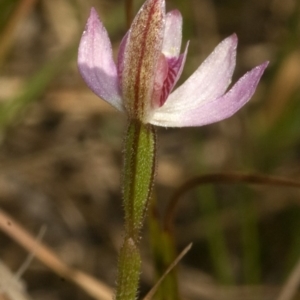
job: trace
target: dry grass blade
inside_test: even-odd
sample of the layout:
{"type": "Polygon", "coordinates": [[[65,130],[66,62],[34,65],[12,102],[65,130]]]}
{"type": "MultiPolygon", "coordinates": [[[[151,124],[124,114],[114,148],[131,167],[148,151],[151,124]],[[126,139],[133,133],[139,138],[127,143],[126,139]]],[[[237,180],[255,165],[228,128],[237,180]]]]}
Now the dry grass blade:
{"type": "Polygon", "coordinates": [[[183,249],[183,250],[177,257],[173,262],[168,268],[162,276],[158,281],[147,294],[143,299],[144,300],[151,300],[152,298],[155,294],[158,288],[161,283],[165,278],[179,262],[191,248],[192,247],[192,243],[191,242],[188,246],[183,249]]]}
{"type": "Polygon", "coordinates": [[[299,259],[294,269],[288,278],[277,300],[292,300],[296,293],[299,285],[300,283],[300,259],[299,259]]]}
{"type": "MultiPolygon", "coordinates": [[[[23,275],[28,268],[35,256],[36,249],[30,253],[24,262],[15,274],[14,276],[15,280],[19,280],[23,275]]],[[[36,240],[40,244],[44,235],[46,231],[46,226],[42,226],[36,240]]]]}
{"type": "Polygon", "coordinates": [[[83,289],[88,294],[95,299],[100,300],[111,300],[112,290],[108,286],[89,275],[83,272],[68,266],[57,257],[54,252],[47,247],[37,241],[36,238],[27,232],[12,218],[0,209],[0,229],[31,253],[35,253],[35,256],[45,265],[60,276],[74,283],[83,289]]]}

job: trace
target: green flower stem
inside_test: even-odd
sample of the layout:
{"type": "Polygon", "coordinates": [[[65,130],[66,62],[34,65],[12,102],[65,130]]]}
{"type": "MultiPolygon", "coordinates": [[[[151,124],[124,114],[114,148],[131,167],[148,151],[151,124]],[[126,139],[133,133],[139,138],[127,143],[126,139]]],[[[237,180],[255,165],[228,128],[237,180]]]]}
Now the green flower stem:
{"type": "Polygon", "coordinates": [[[140,238],[140,233],[145,215],[152,188],[155,170],[155,158],[156,136],[155,131],[153,126],[148,124],[143,124],[137,120],[130,120],[126,136],[125,143],[123,181],[123,199],[125,214],[125,236],[123,245],[121,249],[119,258],[116,300],[131,300],[136,299],[141,263],[140,255],[138,245],[140,238]]]}
{"type": "Polygon", "coordinates": [[[150,125],[146,125],[136,120],[132,120],[129,125],[125,143],[124,163],[123,184],[123,191],[125,214],[125,234],[136,242],[138,242],[140,230],[142,227],[144,217],[148,201],[150,197],[155,169],[155,135],[154,128],[150,125]]]}
{"type": "Polygon", "coordinates": [[[129,239],[125,239],[123,246],[121,248],[119,256],[119,260],[117,284],[117,289],[116,300],[132,300],[136,299],[136,296],[138,287],[139,279],[141,264],[141,260],[139,250],[137,245],[132,239],[128,238],[129,239]]]}

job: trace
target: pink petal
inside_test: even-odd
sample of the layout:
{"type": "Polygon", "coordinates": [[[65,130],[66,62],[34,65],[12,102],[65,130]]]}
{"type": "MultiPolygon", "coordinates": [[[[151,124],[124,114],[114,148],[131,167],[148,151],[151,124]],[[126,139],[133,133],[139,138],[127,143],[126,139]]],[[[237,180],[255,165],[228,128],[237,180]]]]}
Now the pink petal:
{"type": "Polygon", "coordinates": [[[78,64],[79,70],[83,78],[89,87],[93,92],[119,110],[123,111],[123,105],[119,91],[117,71],[116,66],[113,60],[111,43],[110,42],[107,32],[103,26],[94,8],[92,8],[86,26],[86,28],[82,36],[79,47],[78,58],[78,64]]]}
{"type": "Polygon", "coordinates": [[[164,35],[163,48],[162,52],[167,58],[176,57],[180,54],[181,45],[182,37],[182,18],[181,13],[177,10],[173,10],[166,14],[165,28],[164,35]]]}
{"type": "Polygon", "coordinates": [[[159,101],[158,105],[155,107],[159,107],[163,106],[169,95],[172,90],[180,77],[184,66],[185,64],[186,57],[189,43],[188,42],[184,53],[179,56],[180,57],[175,57],[167,59],[168,67],[168,73],[163,85],[162,92],[159,101]]]}
{"type": "Polygon", "coordinates": [[[122,95],[126,109],[130,117],[142,120],[151,112],[151,103],[158,60],[161,54],[162,50],[165,14],[165,0],[147,0],[137,14],[131,26],[124,50],[124,60],[122,66],[122,81],[121,85],[122,95]]]}
{"type": "MultiPolygon", "coordinates": [[[[218,98],[212,99],[201,104],[195,107],[189,106],[184,109],[182,105],[173,107],[168,111],[156,111],[150,123],[155,125],[172,127],[201,126],[220,121],[231,116],[247,103],[254,93],[261,77],[269,62],[266,62],[248,72],[224,95],[218,98]]],[[[182,102],[185,102],[184,97],[182,102]]]]}
{"type": "Polygon", "coordinates": [[[159,58],[158,59],[154,83],[154,87],[152,97],[152,108],[156,108],[161,107],[162,103],[161,101],[164,96],[163,91],[164,84],[169,73],[169,69],[168,62],[164,55],[164,54],[161,53],[159,58]]]}
{"type": "Polygon", "coordinates": [[[164,105],[161,109],[162,112],[172,110],[173,107],[181,107],[183,110],[188,107],[194,108],[199,106],[204,102],[214,99],[223,95],[231,81],[232,75],[235,67],[237,36],[234,34],[221,42],[209,56],[191,76],[178,88],[171,94],[164,105]]]}

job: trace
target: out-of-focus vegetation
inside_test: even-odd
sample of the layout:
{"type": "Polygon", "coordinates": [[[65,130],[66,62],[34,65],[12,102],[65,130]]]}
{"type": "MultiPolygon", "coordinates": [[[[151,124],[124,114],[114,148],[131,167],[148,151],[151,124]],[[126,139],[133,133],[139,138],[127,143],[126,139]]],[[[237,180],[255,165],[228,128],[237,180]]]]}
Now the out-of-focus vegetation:
{"type": "MultiPolygon", "coordinates": [[[[5,211],[36,237],[44,224],[48,228],[41,240],[53,250],[62,261],[89,274],[113,287],[116,275],[117,254],[122,238],[123,218],[120,189],[121,150],[126,117],[115,111],[90,91],[79,76],[76,64],[76,51],[91,5],[96,8],[112,40],[115,56],[126,29],[125,1],[117,0],[34,0],[0,0],[0,222],[3,218],[1,210],[5,211]]],[[[182,12],[184,23],[183,38],[185,43],[190,40],[189,53],[181,82],[188,77],[222,39],[236,31],[239,39],[235,80],[254,66],[268,59],[270,64],[252,100],[235,116],[222,122],[200,128],[158,129],[158,160],[156,193],[157,215],[163,216],[172,193],[189,178],[203,174],[217,172],[259,173],[300,181],[300,2],[296,0],[246,0],[242,1],[196,0],[167,0],[167,10],[177,8],[182,12]]],[[[177,252],[193,241],[193,247],[181,262],[178,271],[179,288],[184,299],[277,299],[283,286],[300,259],[300,189],[279,185],[227,184],[215,182],[188,191],[181,197],[173,226],[177,252]]],[[[78,283],[72,284],[62,278],[65,273],[54,273],[34,258],[21,279],[25,285],[24,299],[90,299],[78,283]]],[[[13,275],[26,259],[27,253],[21,246],[20,236],[12,239],[6,235],[2,225],[0,235],[0,262],[11,270],[11,280],[7,274],[4,280],[0,275],[0,287],[10,300],[23,299],[18,296],[7,296],[14,280],[13,275]]],[[[141,296],[156,282],[154,265],[161,267],[152,257],[146,228],[142,245],[144,262],[141,286],[141,296]]],[[[136,0],[134,4],[134,14],[144,1],[136,0]]],[[[288,295],[279,300],[299,299],[299,292],[293,299],[288,295]]],[[[175,290],[176,284],[170,276],[169,286],[175,290]]],[[[161,255],[157,248],[157,243],[154,247],[154,254],[161,255]]],[[[171,242],[167,235],[161,244],[171,242]]]]}

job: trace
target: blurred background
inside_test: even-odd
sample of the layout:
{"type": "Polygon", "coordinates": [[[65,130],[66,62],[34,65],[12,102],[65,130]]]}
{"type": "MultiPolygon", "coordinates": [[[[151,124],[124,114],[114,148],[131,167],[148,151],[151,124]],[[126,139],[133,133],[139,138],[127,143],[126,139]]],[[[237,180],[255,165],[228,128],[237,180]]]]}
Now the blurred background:
{"type": "MultiPolygon", "coordinates": [[[[0,299],[18,300],[10,294],[14,276],[28,255],[18,236],[13,239],[3,228],[3,211],[9,214],[32,236],[51,248],[64,263],[87,273],[114,288],[116,275],[117,253],[123,237],[123,217],[120,187],[123,136],[126,126],[126,117],[113,109],[89,90],[78,73],[76,61],[78,44],[92,5],[96,8],[110,36],[116,58],[119,42],[127,30],[125,0],[0,0],[0,218],[2,222],[0,234],[0,263],[7,267],[9,275],[0,277],[0,286],[4,292],[0,299]],[[39,239],[40,228],[47,229],[39,239]]],[[[184,16],[183,45],[190,39],[189,53],[180,84],[195,70],[221,40],[235,32],[239,39],[234,82],[247,71],[266,60],[271,61],[252,100],[232,118],[219,123],[199,128],[168,129],[158,128],[157,176],[155,189],[159,210],[163,213],[173,192],[188,179],[205,173],[225,172],[261,173],[300,181],[300,0],[226,0],[166,0],[167,10],[178,8],[184,16]]],[[[180,263],[178,270],[180,289],[185,299],[276,299],[283,285],[300,258],[300,193],[299,189],[277,185],[223,184],[216,182],[186,192],[181,198],[175,224],[176,247],[178,251],[193,241],[193,247],[180,263]]],[[[18,282],[23,284],[24,299],[56,300],[61,299],[93,299],[84,290],[47,267],[38,259],[33,259],[18,282]]],[[[155,282],[147,225],[142,242],[143,269],[140,295],[145,294],[155,282]]],[[[135,14],[144,1],[135,0],[133,10],[135,14]]],[[[300,299],[299,293],[295,297],[284,300],[300,299]]]]}

